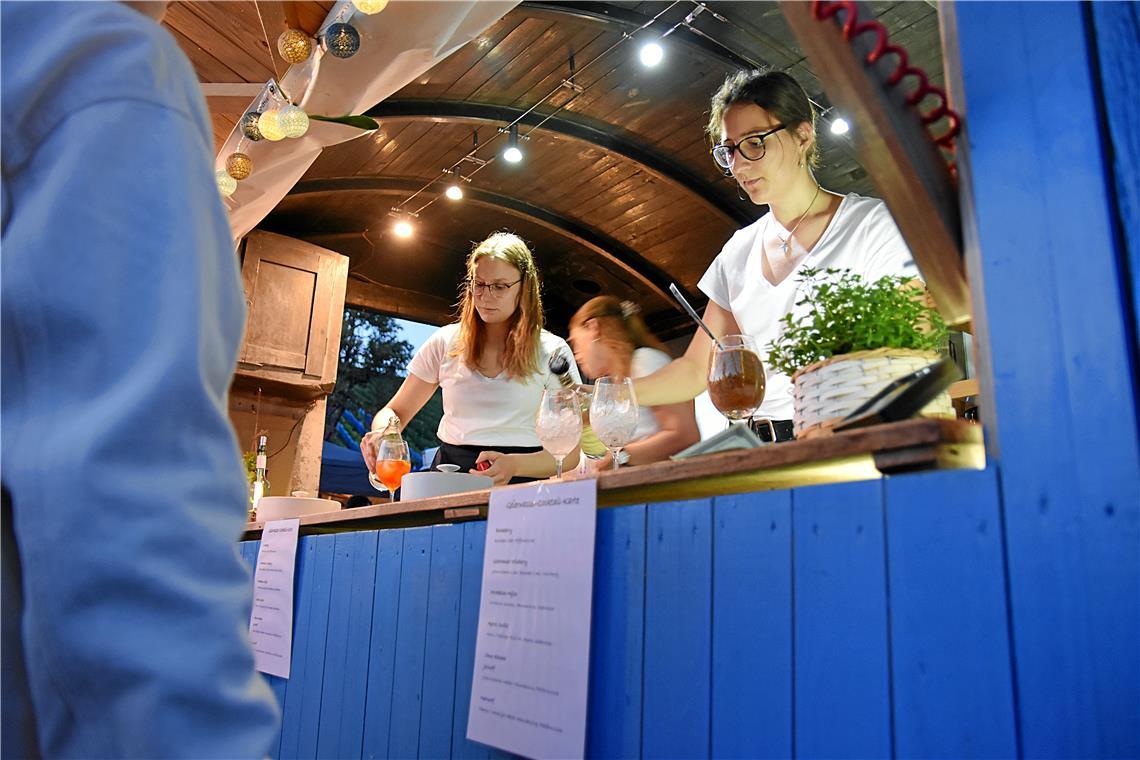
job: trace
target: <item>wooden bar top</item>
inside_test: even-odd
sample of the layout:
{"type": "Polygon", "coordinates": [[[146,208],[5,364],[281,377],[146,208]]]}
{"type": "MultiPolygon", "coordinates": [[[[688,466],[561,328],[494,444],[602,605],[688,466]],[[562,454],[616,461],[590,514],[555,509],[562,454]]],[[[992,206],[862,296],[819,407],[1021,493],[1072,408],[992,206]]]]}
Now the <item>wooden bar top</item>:
{"type": "MultiPolygon", "coordinates": [[[[981,425],[964,421],[945,419],[915,419],[769,445],[754,449],[729,451],[677,461],[668,461],[590,474],[598,481],[598,507],[709,497],[726,494],[879,478],[886,474],[938,468],[985,468],[985,459],[981,425]]],[[[309,515],[299,518],[303,533],[351,531],[433,524],[485,518],[490,490],[479,491],[309,515]]],[[[258,538],[264,522],[250,522],[243,538],[258,538]]]]}

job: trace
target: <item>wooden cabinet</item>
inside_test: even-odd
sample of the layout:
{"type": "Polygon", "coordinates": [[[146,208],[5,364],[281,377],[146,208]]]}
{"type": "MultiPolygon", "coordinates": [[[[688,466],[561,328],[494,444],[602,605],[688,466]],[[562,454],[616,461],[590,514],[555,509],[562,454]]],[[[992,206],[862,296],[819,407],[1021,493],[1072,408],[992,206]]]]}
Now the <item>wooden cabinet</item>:
{"type": "Polygon", "coordinates": [[[238,376],[267,383],[281,393],[312,399],[329,394],[335,383],[348,268],[347,257],[302,241],[262,231],[254,231],[246,238],[242,275],[248,310],[245,339],[239,358],[238,376]]]}
{"type": "Polygon", "coordinates": [[[287,495],[295,491],[318,492],[326,399],[336,381],[349,258],[299,240],[258,230],[246,236],[241,275],[247,304],[247,324],[230,397],[230,416],[243,451],[253,451],[258,433],[269,435],[271,495],[287,495]]]}

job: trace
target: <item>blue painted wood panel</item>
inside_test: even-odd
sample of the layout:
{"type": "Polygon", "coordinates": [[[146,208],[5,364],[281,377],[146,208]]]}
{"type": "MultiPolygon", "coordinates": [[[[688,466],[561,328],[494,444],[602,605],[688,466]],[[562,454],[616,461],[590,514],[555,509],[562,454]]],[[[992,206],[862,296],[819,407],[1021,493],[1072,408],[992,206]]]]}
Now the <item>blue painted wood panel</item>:
{"type": "Polygon", "coordinates": [[[458,642],[463,546],[463,527],[459,525],[440,525],[432,528],[432,539],[423,682],[423,699],[419,722],[419,756],[426,758],[450,757],[451,750],[458,642]]]}
{"type": "Polygon", "coordinates": [[[1074,3],[961,3],[955,8],[969,132],[968,172],[974,195],[975,252],[992,368],[998,451],[1006,531],[1007,559],[1020,715],[1021,751],[1027,756],[1137,756],[1140,752],[1135,718],[1140,708],[1140,598],[1136,573],[1140,540],[1140,451],[1138,447],[1134,352],[1124,308],[1127,298],[1121,276],[1123,256],[1114,233],[1115,210],[1108,192],[1106,141],[1101,131],[1087,7],[1074,3]]]}
{"type": "Polygon", "coordinates": [[[793,700],[792,680],[793,628],[792,623],[791,492],[787,491],[716,497],[714,504],[712,683],[712,756],[718,758],[786,758],[792,756],[793,700]]]}
{"type": "Polygon", "coordinates": [[[455,681],[454,711],[451,748],[453,757],[476,759],[489,757],[489,751],[485,746],[467,739],[466,734],[471,694],[481,586],[486,534],[486,521],[464,523],[459,629],[455,681]]]}
{"type": "Polygon", "coordinates": [[[280,757],[286,759],[315,757],[320,714],[327,626],[329,613],[331,580],[336,536],[327,535],[301,537],[298,551],[304,553],[303,572],[296,591],[294,635],[289,687],[284,696],[280,757]]]}
{"type": "Polygon", "coordinates": [[[420,715],[422,698],[432,536],[432,527],[406,529],[401,571],[392,710],[388,750],[389,757],[409,758],[418,756],[420,715]]]}
{"type": "Polygon", "coordinates": [[[712,507],[710,499],[653,505],[647,515],[645,645],[642,745],[642,757],[679,758],[708,757],[709,740],[712,561],[712,507]]]}
{"type": "Polygon", "coordinates": [[[364,758],[387,758],[393,700],[397,697],[393,694],[402,556],[405,530],[384,530],[379,532],[377,556],[374,574],[374,598],[370,639],[362,754],[364,758]]]}
{"type": "Polygon", "coordinates": [[[940,472],[891,478],[886,481],[887,537],[896,750],[899,757],[954,758],[1013,757],[1017,754],[1012,662],[1010,653],[1001,538],[1001,518],[995,470],[976,472],[940,472]]]}
{"type": "Polygon", "coordinates": [[[795,755],[802,758],[887,757],[892,755],[886,575],[881,482],[866,482],[804,488],[793,491],[793,541],[795,641],[795,755]]]}
{"type": "Polygon", "coordinates": [[[325,657],[325,666],[317,750],[317,757],[349,758],[361,756],[369,657],[378,535],[375,531],[336,534],[325,657]]]}
{"type": "Polygon", "coordinates": [[[586,752],[588,757],[603,758],[640,757],[641,751],[642,676],[644,629],[646,553],[646,508],[642,505],[599,510],[597,519],[593,601],[591,625],[590,665],[586,752]]]}

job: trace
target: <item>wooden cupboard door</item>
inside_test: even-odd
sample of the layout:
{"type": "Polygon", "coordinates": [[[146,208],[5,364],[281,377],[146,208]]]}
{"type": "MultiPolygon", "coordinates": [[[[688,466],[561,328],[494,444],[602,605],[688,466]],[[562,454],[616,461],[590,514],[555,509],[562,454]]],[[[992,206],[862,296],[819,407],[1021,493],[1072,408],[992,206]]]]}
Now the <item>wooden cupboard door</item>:
{"type": "Polygon", "coordinates": [[[245,339],[239,359],[239,370],[247,372],[269,372],[282,379],[282,375],[295,375],[298,380],[325,382],[335,381],[347,272],[347,257],[292,238],[256,230],[247,237],[242,273],[248,308],[245,339]]]}

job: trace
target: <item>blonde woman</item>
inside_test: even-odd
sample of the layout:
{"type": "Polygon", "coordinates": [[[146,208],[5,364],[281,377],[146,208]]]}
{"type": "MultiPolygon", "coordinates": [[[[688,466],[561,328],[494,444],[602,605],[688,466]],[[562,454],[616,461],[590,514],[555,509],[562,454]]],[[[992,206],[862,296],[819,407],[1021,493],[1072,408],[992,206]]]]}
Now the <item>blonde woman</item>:
{"type": "MultiPolygon", "coordinates": [[[[671,359],[664,346],[649,330],[634,303],[611,296],[598,296],[585,303],[570,320],[569,331],[570,342],[582,372],[593,378],[609,375],[637,378],[645,376],[669,364],[671,359]]],[[[621,464],[638,465],[662,460],[700,440],[692,400],[664,406],[641,407],[640,418],[634,441],[620,451],[621,464]]],[[[611,454],[607,453],[601,466],[609,465],[611,454]]]]}
{"type": "MultiPolygon", "coordinates": [[[[433,465],[452,464],[474,473],[479,462],[490,462],[490,467],[481,471],[501,486],[514,480],[547,477],[555,473],[555,460],[540,447],[534,423],[544,388],[560,388],[559,381],[548,369],[549,356],[560,351],[570,360],[570,372],[576,383],[581,381],[566,341],[544,330],[539,278],[531,252],[523,240],[507,232],[497,232],[475,246],[468,258],[459,321],[440,328],[419,348],[408,368],[407,378],[386,406],[377,413],[372,424],[373,430],[382,430],[394,414],[405,426],[432,396],[438,386],[442,388],[444,412],[437,431],[441,446],[433,465]]],[[[572,452],[568,461],[575,461],[578,453],[572,452]]]]}

